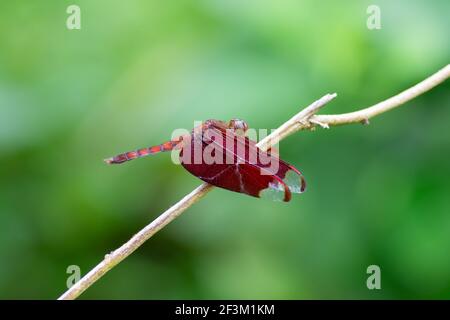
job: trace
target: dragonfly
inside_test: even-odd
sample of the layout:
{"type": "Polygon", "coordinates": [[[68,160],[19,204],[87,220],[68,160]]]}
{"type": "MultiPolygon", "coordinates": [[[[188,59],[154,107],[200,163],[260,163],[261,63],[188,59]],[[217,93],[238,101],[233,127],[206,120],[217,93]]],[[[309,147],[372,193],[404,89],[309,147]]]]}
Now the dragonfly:
{"type": "Polygon", "coordinates": [[[131,160],[163,152],[178,150],[180,162],[185,169],[193,175],[205,182],[221,188],[255,197],[287,202],[291,200],[293,193],[303,193],[306,189],[306,182],[301,172],[293,166],[283,161],[272,150],[264,151],[257,146],[255,141],[244,135],[248,129],[247,123],[239,119],[232,119],[228,122],[212,119],[203,122],[189,133],[175,138],[162,144],[127,152],[105,159],[107,164],[121,164],[131,160]]]}

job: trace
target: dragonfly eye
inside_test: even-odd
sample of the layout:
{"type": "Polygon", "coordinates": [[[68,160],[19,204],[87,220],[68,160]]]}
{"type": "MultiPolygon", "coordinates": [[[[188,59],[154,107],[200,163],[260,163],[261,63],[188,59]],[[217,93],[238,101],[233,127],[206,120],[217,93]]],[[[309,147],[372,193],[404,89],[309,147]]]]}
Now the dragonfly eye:
{"type": "Polygon", "coordinates": [[[243,120],[239,119],[231,119],[228,126],[229,128],[237,130],[241,130],[244,132],[246,132],[248,128],[248,127],[247,123],[243,120]]]}

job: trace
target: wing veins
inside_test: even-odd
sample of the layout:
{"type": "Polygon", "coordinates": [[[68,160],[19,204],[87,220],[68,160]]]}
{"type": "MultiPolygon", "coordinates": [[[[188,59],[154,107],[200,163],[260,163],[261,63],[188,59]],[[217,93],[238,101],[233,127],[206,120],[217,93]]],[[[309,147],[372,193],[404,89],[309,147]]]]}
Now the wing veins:
{"type": "Polygon", "coordinates": [[[198,176],[198,178],[205,180],[210,180],[210,181],[217,178],[217,177],[221,175],[229,169],[232,167],[230,166],[229,166],[225,168],[218,173],[216,174],[212,177],[210,177],[198,176]]]}
{"type": "MultiPolygon", "coordinates": [[[[244,159],[237,154],[233,151],[230,150],[224,146],[222,146],[219,144],[214,140],[212,140],[211,143],[214,143],[217,147],[218,145],[221,149],[225,149],[228,152],[233,154],[234,155],[243,162],[243,163],[259,169],[262,171],[263,169],[267,174],[272,176],[276,176],[277,175],[273,174],[268,170],[262,167],[256,165],[249,162],[244,158],[244,159]]],[[[265,152],[255,146],[253,146],[254,150],[255,149],[257,153],[259,149],[261,152],[265,152]]],[[[219,132],[223,136],[224,133],[222,131],[215,129],[213,129],[219,132]]],[[[250,147],[253,147],[251,146],[249,146],[249,153],[250,151],[250,147]]],[[[279,158],[276,159],[280,160],[279,158]]]]}

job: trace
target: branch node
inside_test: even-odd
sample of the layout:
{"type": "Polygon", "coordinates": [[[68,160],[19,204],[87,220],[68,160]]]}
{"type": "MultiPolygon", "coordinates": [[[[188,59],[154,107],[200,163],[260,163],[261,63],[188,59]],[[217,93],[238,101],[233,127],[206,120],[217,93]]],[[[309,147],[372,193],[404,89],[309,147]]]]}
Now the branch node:
{"type": "Polygon", "coordinates": [[[312,127],[313,127],[308,119],[303,119],[305,118],[298,120],[297,119],[297,123],[298,123],[300,127],[310,129],[312,127]]]}
{"type": "Polygon", "coordinates": [[[370,123],[369,119],[368,118],[364,118],[366,119],[361,120],[361,124],[364,125],[369,125],[370,123]]]}
{"type": "Polygon", "coordinates": [[[112,256],[114,252],[115,251],[111,251],[110,253],[105,254],[104,259],[106,261],[108,261],[112,256]]]}
{"type": "MultiPolygon", "coordinates": [[[[323,123],[319,121],[312,119],[310,119],[309,122],[319,126],[325,129],[329,129],[330,128],[328,124],[327,123],[323,123]]],[[[314,129],[314,126],[313,127],[314,129]]]]}

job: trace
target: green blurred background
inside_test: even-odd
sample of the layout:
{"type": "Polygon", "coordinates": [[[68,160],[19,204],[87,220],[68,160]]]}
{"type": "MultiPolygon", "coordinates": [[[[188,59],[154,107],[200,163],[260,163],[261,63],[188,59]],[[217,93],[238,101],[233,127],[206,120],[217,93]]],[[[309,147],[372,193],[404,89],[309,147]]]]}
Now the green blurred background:
{"type": "MultiPolygon", "coordinates": [[[[243,118],[254,128],[276,128],[306,105],[329,92],[338,92],[338,98],[324,108],[325,113],[338,113],[359,109],[384,99],[422,80],[449,62],[450,2],[442,1],[262,1],[211,0],[197,1],[25,1],[3,1],[0,5],[0,298],[57,298],[66,288],[67,266],[79,265],[83,274],[122,243],[199,184],[199,180],[171,162],[169,153],[118,166],[106,166],[101,159],[127,150],[165,142],[176,128],[192,128],[193,120],[243,118]],[[67,7],[72,3],[81,7],[81,30],[66,29],[67,7]],[[371,4],[380,5],[382,30],[367,30],[367,8],[371,4]]],[[[81,298],[144,299],[225,299],[238,298],[311,299],[450,298],[450,136],[448,132],[450,116],[450,91],[448,82],[402,107],[372,120],[369,126],[354,125],[294,134],[279,145],[283,159],[303,170],[309,186],[307,192],[288,203],[275,203],[217,189],[169,225],[87,291],[81,298]],[[381,290],[366,289],[366,268],[373,263],[381,267],[381,290]]]]}

